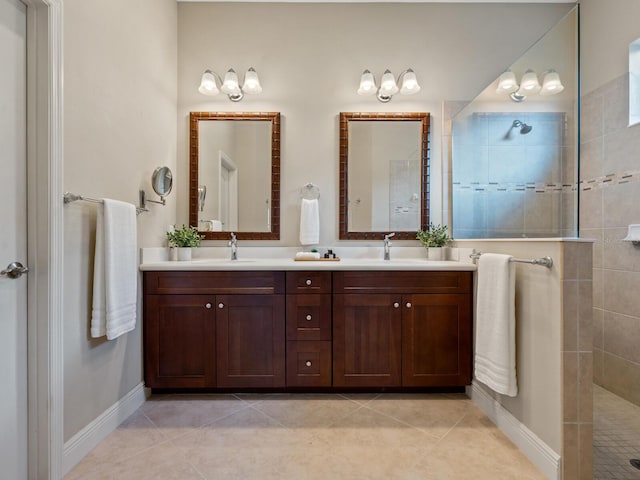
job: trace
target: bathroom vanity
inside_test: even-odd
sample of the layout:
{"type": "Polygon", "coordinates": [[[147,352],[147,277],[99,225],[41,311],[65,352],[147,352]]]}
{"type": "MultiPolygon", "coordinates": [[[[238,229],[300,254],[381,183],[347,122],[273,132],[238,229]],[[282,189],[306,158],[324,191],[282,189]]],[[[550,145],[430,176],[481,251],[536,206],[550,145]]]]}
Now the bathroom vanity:
{"type": "Polygon", "coordinates": [[[476,266],[454,262],[378,262],[379,266],[355,262],[289,262],[235,263],[226,261],[198,262],[169,262],[141,266],[144,273],[144,357],[146,386],[155,389],[379,389],[426,387],[458,387],[470,384],[472,345],[472,271],[476,266]],[[431,263],[441,264],[441,269],[424,268],[431,263]]]}

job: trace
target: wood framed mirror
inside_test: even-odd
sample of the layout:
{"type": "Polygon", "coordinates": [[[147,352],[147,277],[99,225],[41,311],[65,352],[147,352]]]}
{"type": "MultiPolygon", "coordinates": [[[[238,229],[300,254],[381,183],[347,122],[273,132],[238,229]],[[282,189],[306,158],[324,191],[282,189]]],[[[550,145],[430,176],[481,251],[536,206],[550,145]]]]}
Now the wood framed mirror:
{"type": "Polygon", "coordinates": [[[373,113],[341,112],[340,117],[340,151],[339,238],[343,240],[357,240],[382,239],[388,232],[395,232],[395,239],[414,240],[417,231],[426,229],[429,223],[429,113],[373,113]]]}
{"type": "Polygon", "coordinates": [[[280,112],[242,113],[190,112],[190,165],[189,224],[196,227],[207,240],[228,239],[233,231],[239,240],[276,240],[280,238],[280,112]]]}

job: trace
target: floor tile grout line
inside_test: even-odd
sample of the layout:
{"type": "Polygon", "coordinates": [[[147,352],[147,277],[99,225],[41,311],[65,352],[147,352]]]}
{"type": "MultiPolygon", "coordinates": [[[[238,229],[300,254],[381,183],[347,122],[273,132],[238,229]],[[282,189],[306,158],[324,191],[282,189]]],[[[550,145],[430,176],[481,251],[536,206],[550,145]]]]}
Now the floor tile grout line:
{"type": "Polygon", "coordinates": [[[393,420],[405,425],[426,435],[427,436],[437,440],[440,438],[435,435],[431,434],[419,428],[393,416],[375,409],[375,408],[364,405],[363,407],[368,409],[376,413],[387,417],[393,420]]]}

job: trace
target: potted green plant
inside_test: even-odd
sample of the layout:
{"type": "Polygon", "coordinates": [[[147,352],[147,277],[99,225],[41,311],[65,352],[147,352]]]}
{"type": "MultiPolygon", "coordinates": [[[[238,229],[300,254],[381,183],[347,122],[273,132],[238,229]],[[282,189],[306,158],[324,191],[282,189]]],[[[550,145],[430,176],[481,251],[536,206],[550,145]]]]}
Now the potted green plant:
{"type": "Polygon", "coordinates": [[[182,227],[176,228],[166,233],[167,239],[170,247],[174,247],[177,248],[177,258],[182,261],[191,260],[192,254],[192,247],[199,247],[204,236],[199,235],[197,228],[192,226],[187,226],[183,224],[182,227]]]}
{"type": "Polygon", "coordinates": [[[418,231],[416,237],[426,249],[427,258],[430,260],[444,260],[443,248],[451,239],[448,235],[448,227],[445,225],[436,225],[430,223],[427,229],[418,231]]]}

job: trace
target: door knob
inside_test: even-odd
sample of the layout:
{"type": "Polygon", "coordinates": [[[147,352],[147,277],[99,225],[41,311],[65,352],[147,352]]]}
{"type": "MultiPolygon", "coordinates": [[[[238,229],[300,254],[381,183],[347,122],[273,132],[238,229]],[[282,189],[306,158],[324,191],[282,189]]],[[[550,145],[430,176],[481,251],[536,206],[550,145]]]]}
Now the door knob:
{"type": "Polygon", "coordinates": [[[411,308],[412,306],[413,305],[409,302],[407,302],[406,305],[407,308],[411,308]]]}
{"type": "Polygon", "coordinates": [[[306,320],[308,321],[312,320],[312,315],[308,314],[310,315],[306,315],[306,320]]]}
{"type": "Polygon", "coordinates": [[[224,304],[223,303],[219,303],[218,306],[219,309],[223,309],[224,308],[224,304]]]}
{"type": "Polygon", "coordinates": [[[312,366],[312,362],[310,361],[306,361],[305,365],[308,367],[311,367],[312,366]]]}
{"type": "Polygon", "coordinates": [[[395,308],[399,308],[400,304],[398,302],[394,302],[393,307],[395,308]]]}
{"type": "Polygon", "coordinates": [[[305,282],[306,285],[309,286],[312,284],[312,280],[311,279],[307,279],[305,282]]]}
{"type": "Polygon", "coordinates": [[[11,262],[5,270],[0,271],[0,276],[6,276],[12,279],[16,279],[29,272],[29,268],[24,266],[19,262],[11,262]]]}
{"type": "Polygon", "coordinates": [[[209,309],[213,308],[212,307],[211,303],[206,303],[205,308],[209,309]]]}

